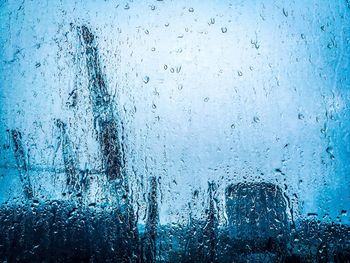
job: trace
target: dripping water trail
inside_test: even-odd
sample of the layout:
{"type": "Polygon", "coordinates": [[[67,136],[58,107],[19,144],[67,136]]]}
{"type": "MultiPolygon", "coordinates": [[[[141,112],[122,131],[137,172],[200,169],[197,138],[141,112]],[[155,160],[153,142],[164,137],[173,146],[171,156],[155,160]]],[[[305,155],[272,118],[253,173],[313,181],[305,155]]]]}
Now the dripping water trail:
{"type": "Polygon", "coordinates": [[[145,231],[142,244],[142,262],[156,262],[156,256],[157,248],[156,243],[158,222],[159,216],[157,198],[157,180],[155,176],[150,178],[150,189],[148,195],[148,211],[145,231]]]}
{"type": "Polygon", "coordinates": [[[217,235],[218,223],[217,212],[217,208],[215,203],[216,187],[214,183],[215,182],[208,182],[209,208],[208,206],[207,213],[207,220],[206,225],[204,228],[204,233],[205,247],[207,247],[208,251],[207,257],[208,257],[209,262],[216,262],[216,255],[217,235]]]}
{"type": "Polygon", "coordinates": [[[67,125],[62,120],[58,119],[55,122],[56,126],[60,129],[60,133],[62,152],[64,164],[64,169],[66,176],[66,185],[68,189],[69,194],[78,194],[82,189],[86,189],[84,178],[80,179],[80,172],[78,169],[78,163],[76,154],[71,140],[67,131],[67,125]]]}
{"type": "Polygon", "coordinates": [[[13,144],[13,148],[17,166],[19,173],[24,195],[26,199],[29,199],[33,198],[33,191],[30,180],[28,169],[28,165],[27,163],[25,150],[23,144],[22,138],[22,134],[19,131],[15,130],[11,130],[11,135],[13,144]]]}

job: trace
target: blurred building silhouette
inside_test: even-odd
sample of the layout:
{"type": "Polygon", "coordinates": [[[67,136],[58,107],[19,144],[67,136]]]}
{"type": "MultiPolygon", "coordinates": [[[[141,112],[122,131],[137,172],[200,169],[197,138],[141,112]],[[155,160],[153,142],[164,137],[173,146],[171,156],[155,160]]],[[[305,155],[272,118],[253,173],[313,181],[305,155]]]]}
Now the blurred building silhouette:
{"type": "Polygon", "coordinates": [[[241,183],[229,185],[226,189],[226,211],[228,218],[228,233],[229,239],[233,242],[233,246],[238,254],[248,254],[260,252],[271,252],[277,254],[283,254],[286,247],[289,225],[286,212],[287,204],[284,198],[281,188],[273,184],[264,182],[256,183],[250,182],[248,183],[241,183]]]}

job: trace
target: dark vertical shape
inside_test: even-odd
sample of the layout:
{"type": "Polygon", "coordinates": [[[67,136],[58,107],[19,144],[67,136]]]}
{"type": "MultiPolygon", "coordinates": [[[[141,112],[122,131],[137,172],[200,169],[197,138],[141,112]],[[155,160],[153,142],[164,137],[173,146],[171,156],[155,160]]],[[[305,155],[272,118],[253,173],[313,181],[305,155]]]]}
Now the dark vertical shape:
{"type": "Polygon", "coordinates": [[[157,181],[156,177],[151,177],[150,184],[150,189],[148,195],[148,209],[146,225],[145,231],[142,244],[142,262],[156,262],[156,251],[157,253],[156,244],[157,234],[158,220],[158,216],[157,190],[157,181]]]}
{"type": "MultiPolygon", "coordinates": [[[[207,218],[204,220],[199,220],[192,217],[192,213],[193,213],[192,209],[198,201],[199,190],[194,190],[192,200],[189,204],[189,222],[187,226],[184,238],[186,243],[184,250],[184,262],[206,262],[207,258],[207,253],[208,249],[204,246],[208,246],[207,242],[203,242],[208,239],[204,235],[204,228],[207,224],[207,218]]],[[[207,209],[206,212],[207,215],[207,209]]]]}
{"type": "Polygon", "coordinates": [[[134,261],[138,254],[138,236],[134,212],[129,197],[129,192],[128,179],[123,171],[124,162],[123,159],[123,149],[118,134],[118,123],[114,116],[112,103],[107,88],[105,78],[102,72],[97,47],[94,36],[87,27],[83,25],[80,29],[81,38],[85,51],[87,68],[89,80],[89,90],[92,107],[94,122],[97,126],[98,139],[102,156],[102,161],[106,174],[107,179],[111,184],[113,188],[114,194],[117,200],[117,208],[116,206],[117,219],[120,223],[119,233],[122,244],[118,248],[118,260],[121,262],[127,262],[134,261]]]}
{"type": "Polygon", "coordinates": [[[209,206],[207,210],[207,219],[205,227],[203,232],[205,245],[204,248],[207,252],[206,257],[206,262],[216,262],[216,252],[217,240],[218,220],[217,209],[215,201],[216,186],[213,182],[209,182],[208,184],[209,206]]]}
{"type": "Polygon", "coordinates": [[[22,136],[20,132],[16,130],[11,130],[11,134],[14,147],[14,153],[16,161],[17,166],[18,168],[23,189],[23,192],[26,198],[29,199],[33,198],[33,193],[28,172],[28,167],[26,159],[25,149],[24,149],[22,140],[22,136]]]}
{"type": "Polygon", "coordinates": [[[124,179],[121,173],[122,165],[121,147],[120,147],[117,135],[117,123],[113,120],[109,120],[105,121],[100,121],[100,130],[101,136],[100,140],[101,148],[104,157],[104,165],[106,169],[107,178],[110,180],[119,179],[124,179]]]}
{"type": "Polygon", "coordinates": [[[284,191],[283,195],[285,199],[287,202],[287,206],[289,209],[290,214],[291,218],[291,224],[290,222],[291,228],[291,230],[295,230],[294,212],[292,204],[290,199],[286,193],[284,191]]]}
{"type": "Polygon", "coordinates": [[[57,118],[56,123],[57,127],[60,129],[61,143],[63,157],[65,173],[67,177],[66,180],[66,184],[70,193],[74,193],[75,192],[80,191],[79,172],[77,168],[78,166],[75,151],[74,153],[73,145],[71,141],[67,132],[67,128],[65,123],[57,118]]]}
{"type": "Polygon", "coordinates": [[[108,180],[123,179],[121,174],[122,164],[122,156],[121,145],[118,138],[118,134],[117,123],[113,115],[113,109],[110,100],[110,96],[108,93],[104,75],[103,75],[99,59],[97,47],[94,40],[94,36],[86,26],[81,26],[81,37],[85,46],[86,60],[89,79],[89,83],[90,99],[91,99],[94,121],[98,126],[99,142],[103,158],[103,164],[106,170],[106,173],[108,180]]]}

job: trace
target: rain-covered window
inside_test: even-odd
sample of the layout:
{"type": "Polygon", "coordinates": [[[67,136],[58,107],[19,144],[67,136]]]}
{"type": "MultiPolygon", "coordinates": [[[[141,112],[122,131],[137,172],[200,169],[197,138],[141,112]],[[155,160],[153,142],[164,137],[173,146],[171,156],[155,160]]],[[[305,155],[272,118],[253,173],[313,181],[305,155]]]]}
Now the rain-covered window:
{"type": "Polygon", "coordinates": [[[116,1],[30,1],[0,0],[0,262],[350,262],[350,0],[292,1],[241,1],[130,0],[116,1]]]}

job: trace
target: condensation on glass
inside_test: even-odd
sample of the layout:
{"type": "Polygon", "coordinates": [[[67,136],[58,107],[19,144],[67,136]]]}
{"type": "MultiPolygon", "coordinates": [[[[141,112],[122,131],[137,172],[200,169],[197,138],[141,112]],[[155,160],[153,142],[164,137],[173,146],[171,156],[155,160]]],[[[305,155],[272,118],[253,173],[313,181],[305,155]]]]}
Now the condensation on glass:
{"type": "Polygon", "coordinates": [[[0,262],[350,262],[350,256],[350,35],[350,4],[349,0],[333,1],[166,1],[24,1],[2,0],[0,6],[0,262]]]}

